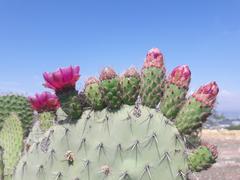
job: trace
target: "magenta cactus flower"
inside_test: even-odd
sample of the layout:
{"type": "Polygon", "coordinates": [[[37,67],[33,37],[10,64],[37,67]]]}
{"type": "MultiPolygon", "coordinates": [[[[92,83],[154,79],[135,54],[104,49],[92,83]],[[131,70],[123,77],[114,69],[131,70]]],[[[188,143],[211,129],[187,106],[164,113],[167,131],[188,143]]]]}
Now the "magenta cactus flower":
{"type": "Polygon", "coordinates": [[[32,108],[38,112],[40,113],[43,112],[51,111],[55,111],[60,107],[60,103],[56,95],[49,92],[44,92],[40,94],[36,93],[34,97],[30,97],[28,98],[31,103],[32,108]]]}
{"type": "Polygon", "coordinates": [[[74,87],[75,89],[75,85],[77,81],[80,77],[79,73],[80,69],[79,65],[74,67],[70,66],[71,67],[61,68],[56,71],[51,73],[47,72],[44,73],[43,76],[45,80],[44,86],[48,88],[52,89],[56,91],[60,91],[66,88],[69,88],[74,87]]]}
{"type": "Polygon", "coordinates": [[[117,75],[115,71],[110,67],[106,67],[101,71],[99,79],[101,80],[101,81],[115,78],[117,75]]]}
{"type": "Polygon", "coordinates": [[[202,86],[192,95],[197,101],[201,102],[207,106],[212,107],[213,107],[214,104],[216,100],[217,95],[219,91],[219,89],[217,83],[214,81],[202,86]]]}
{"type": "Polygon", "coordinates": [[[149,50],[146,56],[146,57],[143,68],[155,67],[160,68],[164,68],[163,54],[162,54],[158,48],[153,48],[149,50]]]}
{"type": "Polygon", "coordinates": [[[180,87],[188,87],[191,79],[191,72],[188,66],[186,65],[181,65],[183,66],[179,66],[175,68],[169,76],[168,80],[169,82],[174,84],[180,87]]]}

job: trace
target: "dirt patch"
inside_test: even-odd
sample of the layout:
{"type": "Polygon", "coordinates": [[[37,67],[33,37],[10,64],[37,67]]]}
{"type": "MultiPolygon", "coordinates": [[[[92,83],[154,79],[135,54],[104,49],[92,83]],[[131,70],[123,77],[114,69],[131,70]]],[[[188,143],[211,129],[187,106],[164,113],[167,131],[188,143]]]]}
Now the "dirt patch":
{"type": "Polygon", "coordinates": [[[199,172],[201,173],[195,173],[190,176],[190,180],[240,180],[240,131],[217,130],[203,130],[202,135],[202,140],[217,145],[219,154],[217,161],[212,167],[205,171],[199,172]]]}

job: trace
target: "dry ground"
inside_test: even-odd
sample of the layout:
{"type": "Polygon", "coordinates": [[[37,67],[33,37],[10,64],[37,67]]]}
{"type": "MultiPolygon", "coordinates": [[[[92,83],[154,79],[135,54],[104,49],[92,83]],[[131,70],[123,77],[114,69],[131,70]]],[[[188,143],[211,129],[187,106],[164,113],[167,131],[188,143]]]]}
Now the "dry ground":
{"type": "Polygon", "coordinates": [[[240,131],[217,130],[216,130],[204,130],[202,134],[202,139],[210,143],[217,145],[218,147],[219,156],[217,160],[217,163],[215,164],[209,169],[200,173],[195,173],[195,175],[191,175],[191,180],[240,180],[240,131]]]}

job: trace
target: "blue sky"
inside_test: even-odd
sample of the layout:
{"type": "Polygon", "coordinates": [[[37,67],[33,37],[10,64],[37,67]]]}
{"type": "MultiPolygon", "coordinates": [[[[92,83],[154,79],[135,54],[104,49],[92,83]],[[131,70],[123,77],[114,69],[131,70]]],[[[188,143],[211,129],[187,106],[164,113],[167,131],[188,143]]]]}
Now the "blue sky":
{"type": "Polygon", "coordinates": [[[192,80],[191,89],[194,90],[199,86],[212,80],[216,80],[221,88],[218,109],[222,111],[240,112],[240,4],[239,0],[181,0],[156,1],[148,0],[133,0],[109,1],[101,0],[75,1],[71,0],[67,1],[60,0],[56,1],[50,0],[33,1],[27,0],[18,1],[6,0],[0,0],[0,92],[23,92],[30,95],[44,90],[42,76],[43,71],[52,71],[62,66],[75,65],[81,65],[81,80],[77,86],[81,87],[85,78],[90,75],[97,75],[103,66],[113,66],[119,73],[133,64],[141,68],[147,50],[153,47],[159,47],[165,56],[165,63],[169,73],[176,65],[188,64],[192,71],[192,80]]]}

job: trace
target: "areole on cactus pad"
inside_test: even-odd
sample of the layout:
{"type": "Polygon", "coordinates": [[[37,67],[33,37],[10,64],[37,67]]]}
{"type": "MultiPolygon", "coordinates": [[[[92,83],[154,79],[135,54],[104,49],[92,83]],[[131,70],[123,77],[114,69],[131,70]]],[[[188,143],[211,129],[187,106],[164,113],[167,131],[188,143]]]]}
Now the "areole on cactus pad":
{"type": "Polygon", "coordinates": [[[25,145],[25,150],[19,162],[13,175],[13,180],[48,180],[52,179],[59,180],[97,180],[101,179],[118,180],[155,180],[186,179],[190,170],[197,171],[207,168],[217,159],[217,152],[215,146],[207,144],[203,144],[189,155],[186,145],[185,136],[191,136],[201,129],[203,123],[211,113],[219,90],[215,81],[201,87],[188,98],[187,93],[191,77],[191,71],[187,65],[177,66],[167,78],[162,54],[156,47],[147,52],[143,67],[140,73],[135,68],[131,67],[120,76],[111,67],[107,67],[102,70],[98,78],[92,76],[86,80],[83,91],[77,92],[76,83],[80,76],[80,66],[62,68],[52,73],[44,73],[45,86],[54,90],[56,95],[45,92],[29,99],[34,110],[38,111],[38,119],[44,120],[44,133],[39,135],[38,129],[39,123],[35,125],[28,139],[31,143],[25,145]],[[56,113],[59,104],[67,116],[66,120],[59,118],[55,125],[46,123],[50,112],[56,113]]]}

